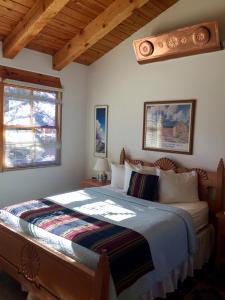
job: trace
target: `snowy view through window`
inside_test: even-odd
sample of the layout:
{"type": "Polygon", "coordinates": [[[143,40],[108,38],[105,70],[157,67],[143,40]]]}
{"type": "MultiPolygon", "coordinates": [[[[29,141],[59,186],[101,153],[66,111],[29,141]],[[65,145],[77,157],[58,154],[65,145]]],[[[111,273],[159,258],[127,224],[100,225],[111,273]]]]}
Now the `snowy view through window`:
{"type": "Polygon", "coordinates": [[[5,132],[4,136],[5,158],[5,168],[17,167],[33,165],[43,165],[56,162],[57,158],[57,130],[56,125],[57,115],[57,92],[53,92],[24,88],[20,88],[8,85],[4,87],[4,126],[5,132]]]}

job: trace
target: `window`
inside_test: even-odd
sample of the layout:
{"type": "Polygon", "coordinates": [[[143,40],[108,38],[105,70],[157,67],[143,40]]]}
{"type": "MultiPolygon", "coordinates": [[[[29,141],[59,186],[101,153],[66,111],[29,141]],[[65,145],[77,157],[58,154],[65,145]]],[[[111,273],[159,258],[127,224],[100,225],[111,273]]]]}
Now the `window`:
{"type": "Polygon", "coordinates": [[[2,165],[3,169],[10,169],[42,166],[60,164],[61,140],[61,129],[60,125],[61,115],[61,92],[54,90],[48,90],[30,87],[20,86],[12,84],[3,83],[3,123],[2,128],[3,134],[1,143],[3,150],[1,155],[2,165]]]}

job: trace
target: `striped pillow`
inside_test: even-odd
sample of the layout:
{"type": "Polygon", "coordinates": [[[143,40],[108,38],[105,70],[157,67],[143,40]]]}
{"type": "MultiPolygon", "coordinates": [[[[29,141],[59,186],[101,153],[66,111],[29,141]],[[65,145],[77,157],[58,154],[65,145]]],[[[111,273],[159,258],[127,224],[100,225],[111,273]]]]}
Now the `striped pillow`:
{"type": "Polygon", "coordinates": [[[147,200],[154,201],[156,200],[157,191],[159,176],[153,175],[140,174],[140,173],[133,171],[132,172],[132,173],[127,194],[128,195],[135,197],[140,198],[147,200]]]}

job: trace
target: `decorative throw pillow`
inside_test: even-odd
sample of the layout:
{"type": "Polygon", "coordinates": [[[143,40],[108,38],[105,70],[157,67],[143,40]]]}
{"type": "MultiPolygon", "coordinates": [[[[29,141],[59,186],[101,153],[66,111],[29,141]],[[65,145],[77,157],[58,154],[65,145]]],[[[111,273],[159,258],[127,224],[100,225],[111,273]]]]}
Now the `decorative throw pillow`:
{"type": "Polygon", "coordinates": [[[127,193],[127,195],[129,195],[134,197],[141,198],[146,200],[155,201],[156,196],[157,192],[158,181],[159,177],[155,175],[149,175],[143,174],[133,171],[132,172],[129,187],[127,193]]]}
{"type": "Polygon", "coordinates": [[[155,175],[155,168],[153,167],[147,167],[147,168],[139,164],[138,165],[134,165],[130,164],[126,161],[125,162],[125,172],[124,187],[124,191],[127,192],[129,187],[131,176],[131,175],[133,171],[138,172],[142,174],[148,174],[155,175]]]}
{"type": "Polygon", "coordinates": [[[172,203],[188,203],[195,202],[199,201],[198,192],[198,179],[197,175],[195,171],[191,172],[185,173],[161,173],[160,177],[159,186],[159,202],[167,204],[172,203]]]}
{"type": "Polygon", "coordinates": [[[124,165],[115,164],[111,164],[111,186],[114,188],[123,189],[124,187],[124,180],[125,170],[124,165]]]}

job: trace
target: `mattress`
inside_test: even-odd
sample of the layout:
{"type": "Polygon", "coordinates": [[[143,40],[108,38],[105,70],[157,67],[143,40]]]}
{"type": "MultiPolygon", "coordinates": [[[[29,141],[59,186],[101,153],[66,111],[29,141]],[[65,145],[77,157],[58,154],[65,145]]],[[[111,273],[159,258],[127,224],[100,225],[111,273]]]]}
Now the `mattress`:
{"type": "Polygon", "coordinates": [[[199,202],[189,203],[182,203],[168,204],[171,206],[175,207],[180,208],[186,211],[192,216],[193,222],[194,227],[196,232],[200,231],[200,230],[208,224],[208,216],[209,212],[208,203],[205,201],[197,201],[199,202]]]}

